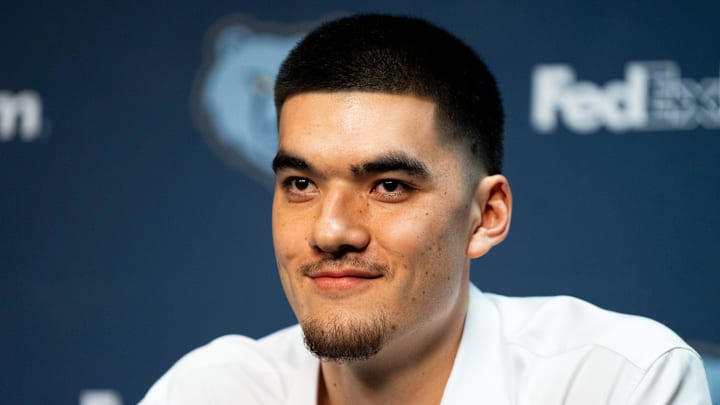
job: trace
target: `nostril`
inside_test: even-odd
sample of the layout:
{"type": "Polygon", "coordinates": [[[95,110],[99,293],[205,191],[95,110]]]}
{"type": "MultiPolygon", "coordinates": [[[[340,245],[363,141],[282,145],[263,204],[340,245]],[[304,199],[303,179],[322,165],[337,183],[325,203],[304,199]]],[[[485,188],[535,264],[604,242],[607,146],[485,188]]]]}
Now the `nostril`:
{"type": "Polygon", "coordinates": [[[354,252],[358,252],[363,250],[365,246],[355,246],[348,244],[342,244],[344,245],[340,245],[335,253],[335,255],[343,255],[347,253],[354,252]]]}
{"type": "Polygon", "coordinates": [[[370,238],[369,234],[363,226],[357,225],[344,227],[342,230],[336,230],[332,232],[327,230],[314,232],[309,242],[312,248],[318,251],[341,256],[350,252],[359,252],[364,250],[368,245],[370,238]]]}

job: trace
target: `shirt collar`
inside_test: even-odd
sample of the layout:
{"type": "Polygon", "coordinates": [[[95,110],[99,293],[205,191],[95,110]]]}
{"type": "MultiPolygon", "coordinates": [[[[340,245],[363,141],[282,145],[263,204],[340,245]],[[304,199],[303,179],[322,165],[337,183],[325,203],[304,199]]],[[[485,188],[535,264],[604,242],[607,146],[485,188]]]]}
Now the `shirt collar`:
{"type": "Polygon", "coordinates": [[[502,339],[501,324],[498,314],[492,305],[478,288],[470,284],[468,311],[466,317],[463,333],[450,376],[446,385],[441,404],[446,405],[467,404],[482,397],[484,403],[503,405],[512,403],[506,384],[506,377],[502,339]]]}

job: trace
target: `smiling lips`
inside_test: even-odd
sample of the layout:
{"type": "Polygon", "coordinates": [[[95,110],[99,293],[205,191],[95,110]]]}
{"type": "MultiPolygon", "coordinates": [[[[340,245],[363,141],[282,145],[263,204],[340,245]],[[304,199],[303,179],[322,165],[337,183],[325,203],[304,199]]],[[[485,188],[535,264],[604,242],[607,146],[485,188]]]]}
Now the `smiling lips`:
{"type": "Polygon", "coordinates": [[[299,269],[304,276],[309,278],[312,282],[320,291],[329,292],[347,292],[370,285],[372,281],[386,276],[389,272],[388,267],[381,263],[371,260],[355,257],[345,257],[340,259],[325,259],[312,263],[301,265],[299,269]]]}
{"type": "Polygon", "coordinates": [[[330,291],[347,290],[358,287],[379,278],[383,275],[373,272],[366,271],[349,269],[350,270],[326,271],[320,271],[314,274],[309,275],[315,285],[320,289],[326,291],[330,291]]]}

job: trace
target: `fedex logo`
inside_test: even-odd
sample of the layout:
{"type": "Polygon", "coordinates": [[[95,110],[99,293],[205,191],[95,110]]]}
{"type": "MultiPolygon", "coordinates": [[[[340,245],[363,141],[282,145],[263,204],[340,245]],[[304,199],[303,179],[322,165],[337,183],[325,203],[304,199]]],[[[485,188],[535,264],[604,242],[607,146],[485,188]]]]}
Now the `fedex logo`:
{"type": "Polygon", "coordinates": [[[628,62],[622,80],[614,80],[602,85],[587,81],[578,80],[575,70],[566,64],[540,65],[535,67],[532,74],[531,123],[534,129],[541,133],[552,133],[562,124],[571,131],[581,134],[588,134],[604,128],[612,132],[661,130],[690,130],[699,126],[709,129],[720,128],[720,77],[706,78],[699,81],[682,77],[678,65],[670,61],[628,62]]]}

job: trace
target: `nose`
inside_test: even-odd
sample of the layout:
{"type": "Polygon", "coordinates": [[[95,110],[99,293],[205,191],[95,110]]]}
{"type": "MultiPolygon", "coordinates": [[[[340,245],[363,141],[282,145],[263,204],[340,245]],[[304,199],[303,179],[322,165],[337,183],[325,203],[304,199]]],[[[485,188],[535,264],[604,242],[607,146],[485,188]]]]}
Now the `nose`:
{"type": "Polygon", "coordinates": [[[321,205],[319,214],[313,225],[312,234],[309,242],[313,248],[326,253],[331,253],[335,255],[342,254],[353,251],[361,251],[365,249],[370,241],[370,235],[368,231],[366,210],[362,201],[353,194],[340,191],[334,191],[325,195],[321,205]]]}

